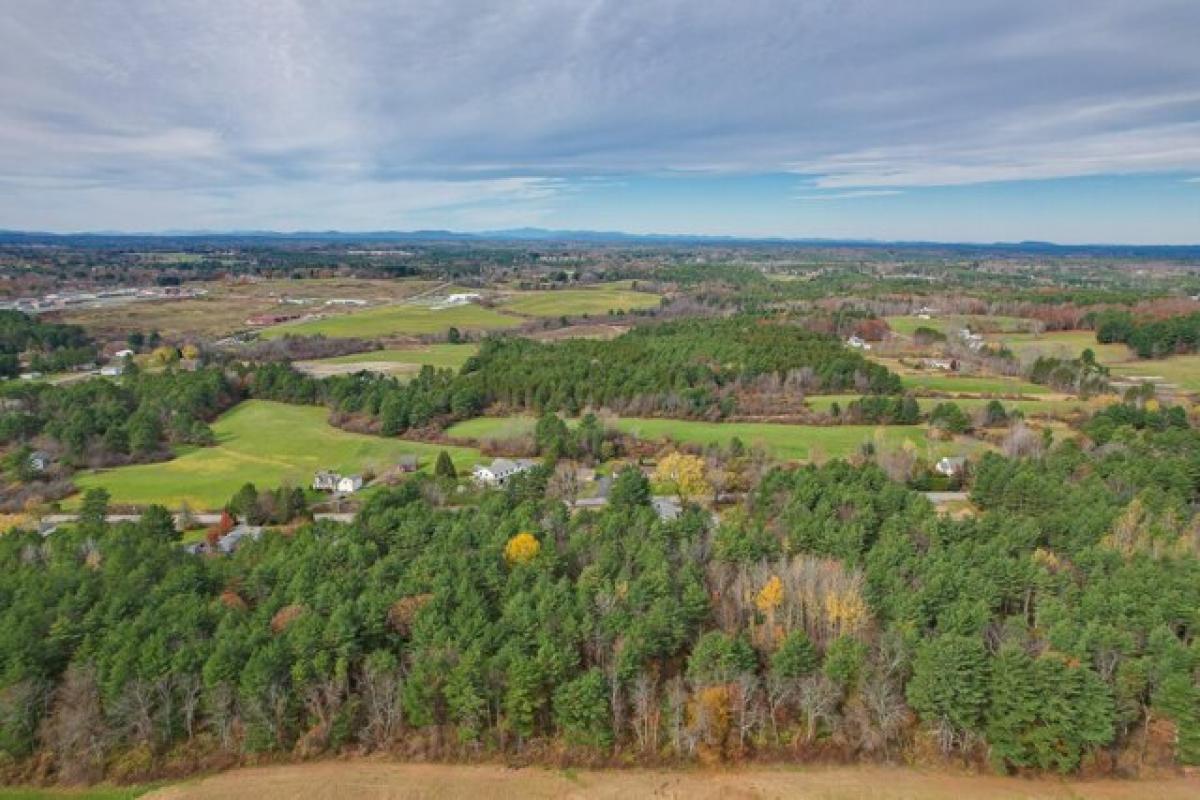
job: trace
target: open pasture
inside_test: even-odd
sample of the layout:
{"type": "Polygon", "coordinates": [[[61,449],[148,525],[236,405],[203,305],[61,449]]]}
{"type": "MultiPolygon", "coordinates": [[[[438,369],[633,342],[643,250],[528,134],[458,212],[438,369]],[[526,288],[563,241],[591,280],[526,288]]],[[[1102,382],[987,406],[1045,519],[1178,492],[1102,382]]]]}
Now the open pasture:
{"type": "MultiPolygon", "coordinates": [[[[619,430],[644,440],[654,441],[668,439],[682,443],[726,446],[736,437],[748,446],[760,446],[776,457],[785,460],[804,461],[814,459],[847,457],[856,453],[867,443],[886,448],[903,446],[905,442],[934,457],[977,448],[981,444],[972,440],[936,441],[930,438],[924,426],[893,426],[847,425],[824,426],[739,422],[712,422],[651,418],[618,418],[610,422],[619,430]]],[[[449,435],[465,439],[479,440],[512,438],[532,433],[536,420],[530,416],[482,417],[460,423],[447,430],[449,435]]]]}
{"type": "Polygon", "coordinates": [[[214,447],[180,449],[177,457],[169,462],[129,466],[81,474],[75,480],[81,490],[98,486],[109,490],[113,504],[145,505],[158,503],[174,509],[185,501],[195,510],[219,509],[247,481],[263,489],[288,483],[307,487],[316,471],[327,468],[343,472],[383,471],[396,463],[401,454],[416,454],[429,469],[439,450],[447,448],[458,467],[465,469],[477,461],[478,453],[473,449],[453,448],[347,432],[327,424],[327,409],[254,400],[242,403],[218,419],[212,427],[219,443],[214,447]]]}
{"type": "Polygon", "coordinates": [[[931,314],[927,320],[917,315],[906,315],[888,316],[884,318],[893,332],[905,336],[911,337],[917,329],[923,327],[935,329],[949,336],[964,328],[969,328],[976,333],[1006,333],[1031,332],[1036,325],[1036,321],[1025,318],[997,315],[941,315],[931,314]]]}
{"type": "MultiPolygon", "coordinates": [[[[1111,398],[1092,401],[1087,401],[1076,398],[1067,399],[1040,399],[998,400],[1007,411],[1019,411],[1026,416],[1050,415],[1059,416],[1073,413],[1077,410],[1094,409],[1096,403],[1106,404],[1111,398]]],[[[953,398],[917,397],[917,402],[923,412],[928,412],[941,402],[953,402],[967,411],[974,411],[988,405],[993,398],[979,397],[957,397],[953,398]]],[[[816,411],[827,413],[834,402],[838,403],[843,412],[850,402],[860,399],[861,395],[851,394],[839,395],[815,395],[806,398],[807,404],[816,411]]]]}
{"type": "Polygon", "coordinates": [[[100,339],[123,340],[131,330],[158,331],[171,340],[193,337],[216,338],[251,328],[245,323],[249,318],[264,314],[305,314],[319,311],[330,315],[351,313],[360,307],[352,303],[342,304],[338,301],[360,301],[368,304],[395,303],[439,286],[433,281],[333,278],[296,280],[274,279],[248,281],[216,281],[188,285],[206,290],[203,297],[175,300],[148,300],[93,307],[79,307],[52,315],[55,319],[82,325],[100,339]]]}
{"type": "Polygon", "coordinates": [[[1031,361],[1039,356],[1057,357],[1070,359],[1078,358],[1084,349],[1091,349],[1100,363],[1108,365],[1122,362],[1134,358],[1131,352],[1124,344],[1097,344],[1094,331],[1076,330],[1039,333],[1015,333],[991,335],[986,338],[990,344],[1007,346],[1022,361],[1031,361]]]}
{"type": "Polygon", "coordinates": [[[1200,392],[1200,354],[1178,355],[1158,360],[1133,360],[1109,365],[1114,380],[1142,378],[1151,382],[1171,384],[1186,392],[1200,392]]]}
{"type": "Polygon", "coordinates": [[[295,362],[296,368],[309,374],[320,377],[337,374],[347,374],[364,370],[399,376],[408,376],[418,373],[423,366],[428,365],[438,369],[449,369],[458,370],[464,362],[479,350],[476,344],[433,344],[424,346],[384,349],[318,360],[295,362]]]}
{"type": "Polygon", "coordinates": [[[440,308],[426,305],[398,304],[372,308],[351,313],[278,325],[264,330],[261,335],[267,339],[290,335],[304,336],[323,335],[330,338],[383,338],[397,336],[443,333],[453,326],[461,330],[485,330],[511,328],[521,324],[522,319],[472,303],[440,308]]]}
{"type": "Polygon", "coordinates": [[[607,315],[609,311],[641,309],[654,307],[660,304],[660,295],[630,290],[625,284],[609,284],[591,288],[530,291],[507,294],[499,299],[500,308],[505,311],[525,316],[542,317],[594,315],[607,315]]]}

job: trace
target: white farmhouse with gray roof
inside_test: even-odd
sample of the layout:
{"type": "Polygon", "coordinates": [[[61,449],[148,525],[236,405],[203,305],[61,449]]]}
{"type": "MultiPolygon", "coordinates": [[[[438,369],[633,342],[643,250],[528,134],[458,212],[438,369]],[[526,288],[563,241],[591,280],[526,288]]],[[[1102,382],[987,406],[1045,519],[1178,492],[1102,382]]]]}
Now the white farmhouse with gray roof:
{"type": "Polygon", "coordinates": [[[489,465],[477,465],[473,471],[473,479],[481,485],[497,487],[502,486],[513,476],[526,471],[537,465],[537,461],[530,459],[517,459],[497,458],[489,465]]]}

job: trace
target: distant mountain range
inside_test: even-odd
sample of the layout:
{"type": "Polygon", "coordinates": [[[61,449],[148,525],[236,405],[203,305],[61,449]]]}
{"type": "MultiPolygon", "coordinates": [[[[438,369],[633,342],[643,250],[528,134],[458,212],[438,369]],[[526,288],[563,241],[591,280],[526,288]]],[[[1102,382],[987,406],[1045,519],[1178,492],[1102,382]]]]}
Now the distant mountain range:
{"type": "Polygon", "coordinates": [[[108,246],[112,245],[177,241],[222,243],[288,241],[361,243],[404,242],[424,243],[449,242],[499,243],[534,242],[552,244],[606,244],[772,246],[811,248],[858,248],[887,250],[948,251],[964,254],[1005,253],[1183,259],[1200,259],[1200,245],[1062,244],[1035,241],[986,243],[852,239],[717,236],[693,234],[636,234],[617,231],[559,230],[527,227],[479,232],[437,230],[344,232],[335,230],[282,232],[261,230],[216,231],[206,230],[174,230],[155,232],[122,232],[104,231],[61,234],[31,231],[0,230],[0,244],[62,244],[108,246]]]}

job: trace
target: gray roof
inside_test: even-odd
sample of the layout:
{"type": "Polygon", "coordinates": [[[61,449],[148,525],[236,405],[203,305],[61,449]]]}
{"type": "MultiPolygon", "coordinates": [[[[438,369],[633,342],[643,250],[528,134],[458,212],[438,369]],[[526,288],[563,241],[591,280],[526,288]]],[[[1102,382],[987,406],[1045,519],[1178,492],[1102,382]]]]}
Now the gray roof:
{"type": "Polygon", "coordinates": [[[678,518],[682,512],[682,505],[677,497],[670,496],[653,496],[651,500],[652,505],[661,520],[666,521],[670,521],[678,518]]]}
{"type": "Polygon", "coordinates": [[[260,538],[263,530],[261,526],[254,526],[243,524],[237,526],[218,540],[217,546],[220,551],[227,554],[233,552],[241,544],[242,540],[248,537],[254,541],[260,538]]]}

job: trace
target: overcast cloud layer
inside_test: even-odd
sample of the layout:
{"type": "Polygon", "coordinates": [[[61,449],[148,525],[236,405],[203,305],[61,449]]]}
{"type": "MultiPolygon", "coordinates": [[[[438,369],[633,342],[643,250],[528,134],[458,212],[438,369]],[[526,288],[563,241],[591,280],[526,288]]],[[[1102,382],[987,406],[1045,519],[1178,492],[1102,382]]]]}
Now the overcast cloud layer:
{"type": "Polygon", "coordinates": [[[795,175],[794,213],[829,204],[806,200],[893,202],[922,187],[1101,176],[1170,174],[1180,184],[1200,173],[1200,3],[1195,0],[891,0],[687,2],[366,2],[302,0],[90,0],[6,0],[0,7],[0,227],[57,229],[266,228],[402,228],[434,223],[470,229],[555,221],[560,206],[585,206],[593,184],[675,174],[795,175]]]}

